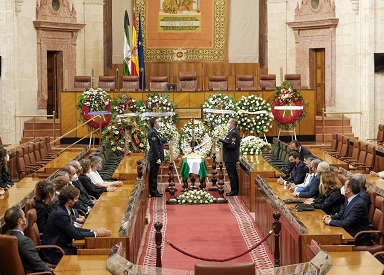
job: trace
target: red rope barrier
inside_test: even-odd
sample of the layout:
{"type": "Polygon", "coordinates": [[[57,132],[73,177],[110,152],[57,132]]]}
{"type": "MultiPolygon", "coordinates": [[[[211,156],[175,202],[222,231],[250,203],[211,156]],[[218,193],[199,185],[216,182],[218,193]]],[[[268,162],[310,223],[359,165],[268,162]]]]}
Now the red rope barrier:
{"type": "Polygon", "coordinates": [[[240,257],[248,253],[259,246],[260,245],[273,233],[273,230],[270,230],[266,236],[264,238],[249,249],[246,251],[240,254],[239,255],[224,259],[213,259],[196,256],[184,251],[177,247],[168,240],[166,240],[166,243],[176,250],[185,255],[193,258],[206,261],[219,262],[223,262],[232,260],[240,257]]]}

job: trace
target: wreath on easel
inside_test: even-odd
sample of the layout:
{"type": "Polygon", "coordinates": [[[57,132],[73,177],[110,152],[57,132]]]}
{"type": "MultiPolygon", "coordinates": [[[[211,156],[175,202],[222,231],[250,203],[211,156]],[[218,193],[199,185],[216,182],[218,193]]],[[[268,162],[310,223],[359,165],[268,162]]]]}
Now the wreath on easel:
{"type": "MultiPolygon", "coordinates": [[[[110,96],[106,92],[99,88],[95,89],[91,88],[81,94],[77,106],[81,111],[81,117],[84,122],[89,120],[93,117],[88,112],[102,111],[106,111],[110,112],[112,108],[112,102],[110,96]]],[[[104,128],[109,124],[112,118],[112,114],[107,114],[103,116],[105,120],[101,123],[101,127],[104,128]]],[[[96,129],[100,127],[100,123],[96,121],[92,120],[87,123],[89,127],[96,129]]]]}
{"type": "Polygon", "coordinates": [[[308,103],[305,102],[299,90],[295,90],[291,88],[289,82],[284,81],[281,86],[277,86],[274,93],[274,98],[272,104],[272,113],[274,117],[276,125],[280,128],[286,130],[291,130],[295,128],[305,117],[307,110],[308,103]],[[296,106],[296,108],[292,108],[290,116],[284,116],[285,111],[277,110],[280,108],[274,108],[281,106],[296,106]]]}

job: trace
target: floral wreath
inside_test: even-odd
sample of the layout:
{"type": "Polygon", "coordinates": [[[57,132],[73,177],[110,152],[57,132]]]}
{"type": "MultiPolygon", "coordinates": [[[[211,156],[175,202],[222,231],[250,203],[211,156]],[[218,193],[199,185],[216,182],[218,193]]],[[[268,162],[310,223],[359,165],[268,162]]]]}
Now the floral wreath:
{"type": "Polygon", "coordinates": [[[217,202],[217,198],[213,197],[211,194],[204,190],[188,190],[182,194],[177,197],[177,203],[182,205],[197,204],[208,204],[215,203],[217,202]]]}
{"type": "Polygon", "coordinates": [[[258,137],[253,136],[249,136],[247,137],[242,139],[240,145],[240,153],[243,155],[259,155],[261,154],[263,150],[270,150],[271,148],[270,144],[264,140],[258,137]]]}
{"type": "MultiPolygon", "coordinates": [[[[224,94],[213,94],[203,103],[202,108],[204,109],[208,109],[227,110],[235,110],[234,96],[228,96],[224,94]]],[[[232,116],[231,114],[223,114],[204,112],[204,122],[209,128],[211,130],[215,129],[216,125],[226,124],[232,116]]]]}
{"type": "MultiPolygon", "coordinates": [[[[180,154],[180,149],[179,145],[180,135],[175,125],[173,124],[167,123],[163,123],[165,124],[161,124],[161,126],[158,130],[161,136],[165,138],[169,141],[173,141],[172,152],[173,159],[171,160],[172,162],[175,158],[176,160],[180,154]]],[[[165,161],[170,161],[169,155],[169,150],[164,150],[164,155],[165,161]]]]}
{"type": "Polygon", "coordinates": [[[274,93],[274,98],[272,104],[272,113],[274,117],[276,123],[279,128],[287,130],[291,130],[297,126],[305,117],[307,110],[308,103],[305,102],[299,90],[293,90],[288,81],[284,81],[281,86],[277,86],[274,93]],[[291,105],[303,107],[294,111],[290,117],[284,117],[279,110],[275,109],[276,106],[293,106],[291,105]]]}
{"type": "MultiPolygon", "coordinates": [[[[146,100],[142,102],[136,102],[137,112],[141,113],[150,112],[174,112],[176,107],[176,103],[174,101],[170,101],[169,98],[169,94],[167,93],[162,94],[164,95],[160,95],[156,93],[152,93],[147,95],[147,100],[146,100]]],[[[175,113],[174,115],[167,117],[160,117],[159,120],[160,121],[164,123],[168,123],[175,124],[178,120],[178,115],[175,113]]],[[[152,117],[148,117],[143,120],[145,120],[149,123],[150,118],[152,117]]]]}
{"type": "Polygon", "coordinates": [[[194,137],[198,147],[194,151],[195,153],[206,157],[211,150],[212,144],[211,139],[202,122],[198,120],[192,120],[184,125],[182,129],[183,133],[180,140],[180,148],[183,154],[186,155],[190,154],[192,151],[191,143],[192,137],[192,132],[194,132],[194,137]],[[192,123],[195,124],[196,125],[192,125],[192,123]]]}
{"type": "Polygon", "coordinates": [[[250,134],[260,135],[266,133],[272,126],[272,122],[271,124],[273,118],[270,104],[263,99],[254,95],[251,95],[247,97],[243,96],[236,104],[236,109],[237,111],[236,116],[238,120],[238,124],[240,129],[244,132],[250,134]]]}
{"type": "MultiPolygon", "coordinates": [[[[81,94],[77,106],[81,111],[81,117],[84,122],[89,120],[93,117],[88,112],[103,111],[111,111],[112,107],[112,101],[108,93],[107,93],[100,88],[95,89],[91,88],[81,94]]],[[[101,127],[104,128],[109,124],[112,118],[112,114],[108,114],[103,116],[105,120],[101,123],[101,127]]],[[[96,121],[92,120],[86,124],[92,128],[96,129],[100,127],[100,123],[96,121]]]]}
{"type": "Polygon", "coordinates": [[[118,115],[126,113],[127,110],[133,113],[137,112],[136,100],[130,97],[129,98],[125,95],[122,96],[122,97],[118,99],[113,101],[113,108],[112,110],[113,114],[117,114],[118,115]]]}

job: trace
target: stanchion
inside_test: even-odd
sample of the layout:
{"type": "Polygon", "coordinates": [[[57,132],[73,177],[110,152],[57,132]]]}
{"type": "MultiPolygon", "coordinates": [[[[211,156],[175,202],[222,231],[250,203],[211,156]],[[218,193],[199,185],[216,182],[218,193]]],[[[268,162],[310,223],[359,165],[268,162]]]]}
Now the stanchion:
{"type": "Polygon", "coordinates": [[[174,179],[173,168],[173,162],[170,162],[169,165],[169,170],[168,174],[169,176],[168,184],[169,183],[167,192],[169,192],[170,196],[170,198],[167,202],[166,200],[166,204],[177,204],[177,199],[175,198],[175,194],[177,190],[175,187],[174,179]]]}
{"type": "Polygon", "coordinates": [[[217,182],[216,174],[217,174],[216,157],[216,153],[213,153],[212,156],[212,186],[207,190],[212,191],[218,191],[218,188],[216,184],[217,182]]]}
{"type": "Polygon", "coordinates": [[[188,178],[184,178],[186,179],[183,178],[183,182],[182,188],[183,188],[182,192],[184,192],[188,191],[188,178]]]}
{"type": "Polygon", "coordinates": [[[190,173],[190,178],[191,184],[189,188],[191,190],[197,190],[198,188],[195,183],[196,181],[196,177],[194,173],[190,173]]]}
{"type": "Polygon", "coordinates": [[[223,178],[224,180],[223,167],[223,162],[220,162],[219,165],[219,175],[218,173],[219,180],[218,184],[219,186],[218,191],[219,195],[217,199],[217,203],[228,203],[228,200],[224,198],[224,183],[223,178]]]}
{"type": "Polygon", "coordinates": [[[154,227],[156,231],[155,235],[156,251],[156,267],[162,267],[161,253],[162,235],[161,230],[163,226],[163,224],[159,222],[155,222],[154,225],[154,227]]]}
{"type": "Polygon", "coordinates": [[[141,179],[143,176],[143,171],[142,171],[143,169],[143,165],[141,160],[138,160],[137,163],[137,169],[138,179],[141,179]]]}
{"type": "Polygon", "coordinates": [[[274,232],[274,236],[275,240],[274,241],[275,245],[274,250],[274,261],[275,267],[279,267],[280,265],[280,247],[279,243],[281,228],[281,224],[279,220],[280,220],[281,214],[278,212],[274,212],[273,215],[274,221],[272,227],[274,232]]]}

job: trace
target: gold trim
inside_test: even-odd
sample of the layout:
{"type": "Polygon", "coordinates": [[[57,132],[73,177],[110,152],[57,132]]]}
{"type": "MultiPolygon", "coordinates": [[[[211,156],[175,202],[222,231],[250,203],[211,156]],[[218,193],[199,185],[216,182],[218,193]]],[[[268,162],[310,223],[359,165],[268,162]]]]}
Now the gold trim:
{"type": "Polygon", "coordinates": [[[136,0],[136,12],[141,14],[142,20],[142,28],[144,44],[144,56],[146,62],[167,62],[176,61],[199,62],[203,61],[208,62],[227,62],[227,40],[228,18],[228,8],[229,0],[211,0],[214,2],[213,35],[213,44],[211,48],[156,48],[146,49],[145,46],[146,18],[146,6],[147,0],[136,0]],[[183,55],[182,60],[176,55],[182,51],[183,55]]]}

